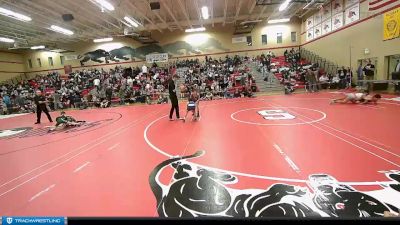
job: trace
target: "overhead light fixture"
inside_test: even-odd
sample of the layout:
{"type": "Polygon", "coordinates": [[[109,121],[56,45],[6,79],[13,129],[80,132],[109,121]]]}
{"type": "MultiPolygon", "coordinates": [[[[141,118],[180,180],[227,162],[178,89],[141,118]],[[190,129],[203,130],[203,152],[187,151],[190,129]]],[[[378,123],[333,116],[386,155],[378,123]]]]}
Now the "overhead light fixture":
{"type": "Polygon", "coordinates": [[[125,16],[124,19],[130,24],[135,27],[138,27],[139,25],[139,23],[133,19],[127,16],[125,16]]]}
{"type": "Polygon", "coordinates": [[[242,25],[250,23],[255,23],[262,22],[262,20],[251,20],[247,21],[244,21],[239,24],[242,25]]]}
{"type": "Polygon", "coordinates": [[[93,42],[98,43],[104,42],[108,42],[113,41],[113,38],[111,37],[107,38],[94,39],[93,42]]]}
{"type": "Polygon", "coordinates": [[[33,46],[29,49],[35,50],[39,49],[43,49],[46,47],[42,45],[39,46],[33,46]]]}
{"type": "Polygon", "coordinates": [[[72,52],[64,49],[52,49],[48,51],[52,52],[61,53],[68,52],[72,52]]]}
{"type": "Polygon", "coordinates": [[[10,10],[0,7],[0,14],[8,17],[22,21],[26,21],[25,22],[33,20],[31,18],[22,14],[14,12],[10,10]]]}
{"type": "Polygon", "coordinates": [[[202,32],[206,30],[205,27],[199,27],[201,28],[196,28],[186,29],[185,32],[187,33],[198,32],[202,32]]]}
{"type": "Polygon", "coordinates": [[[208,7],[207,6],[203,6],[201,9],[203,19],[208,19],[209,18],[208,7]]]}
{"type": "Polygon", "coordinates": [[[95,3],[99,4],[102,9],[104,9],[104,8],[110,11],[113,11],[115,9],[113,5],[107,1],[105,0],[94,0],[95,3]]]}
{"type": "Polygon", "coordinates": [[[67,35],[72,35],[75,33],[72,31],[55,25],[51,25],[51,30],[67,35]]]}
{"type": "Polygon", "coordinates": [[[283,19],[277,19],[269,20],[268,23],[269,24],[282,23],[291,21],[290,20],[290,18],[285,18],[283,19]]]}
{"type": "Polygon", "coordinates": [[[282,3],[279,8],[279,11],[282,11],[286,9],[291,1],[292,0],[284,0],[286,1],[282,3]]]}
{"type": "Polygon", "coordinates": [[[128,27],[132,28],[130,27],[133,27],[129,24],[121,20],[122,23],[128,27]]]}
{"type": "Polygon", "coordinates": [[[0,42],[13,43],[16,41],[14,40],[9,38],[1,37],[0,38],[0,42]]]}

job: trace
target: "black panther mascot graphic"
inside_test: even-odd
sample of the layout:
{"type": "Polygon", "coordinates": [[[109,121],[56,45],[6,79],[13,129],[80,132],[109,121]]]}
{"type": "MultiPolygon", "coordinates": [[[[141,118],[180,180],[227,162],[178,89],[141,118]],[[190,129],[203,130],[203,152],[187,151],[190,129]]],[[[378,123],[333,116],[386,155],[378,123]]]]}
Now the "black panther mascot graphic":
{"type": "Polygon", "coordinates": [[[309,177],[309,185],[312,189],[305,187],[280,183],[273,184],[264,190],[254,189],[246,189],[240,190],[229,187],[229,185],[238,182],[238,178],[229,174],[202,168],[198,165],[188,162],[187,160],[202,156],[205,151],[199,151],[192,155],[168,159],[154,168],[149,177],[150,186],[157,201],[157,210],[160,217],[204,217],[208,216],[229,217],[292,217],[299,218],[312,217],[316,218],[323,217],[347,217],[351,218],[360,217],[382,217],[385,211],[399,212],[400,202],[395,205],[387,203],[378,199],[383,194],[378,192],[390,193],[400,200],[400,171],[393,171],[385,172],[386,176],[392,180],[388,186],[381,190],[368,192],[361,192],[348,185],[341,184],[332,177],[326,174],[314,174],[309,177]],[[166,167],[171,167],[175,170],[171,180],[167,186],[159,181],[159,177],[166,167]]]}
{"type": "Polygon", "coordinates": [[[78,59],[81,59],[80,62],[82,66],[83,66],[85,62],[92,61],[99,63],[103,63],[104,61],[100,59],[103,58],[104,58],[107,64],[108,62],[109,64],[110,57],[110,53],[102,49],[97,49],[97,50],[85,53],[86,54],[80,55],[79,54],[78,59]]]}

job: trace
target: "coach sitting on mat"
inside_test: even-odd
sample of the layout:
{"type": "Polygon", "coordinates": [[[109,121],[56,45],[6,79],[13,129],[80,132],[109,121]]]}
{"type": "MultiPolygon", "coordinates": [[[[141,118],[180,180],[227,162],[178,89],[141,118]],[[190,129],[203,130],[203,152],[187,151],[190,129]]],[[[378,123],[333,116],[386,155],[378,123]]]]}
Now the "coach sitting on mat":
{"type": "Polygon", "coordinates": [[[51,117],[48,111],[46,103],[47,103],[45,96],[43,96],[41,91],[39,90],[36,91],[36,96],[34,97],[34,101],[36,105],[37,118],[37,122],[34,124],[40,124],[41,116],[42,111],[46,114],[49,121],[52,122],[53,122],[51,117]]]}
{"type": "Polygon", "coordinates": [[[177,121],[178,120],[180,119],[179,112],[179,108],[178,99],[176,93],[176,87],[175,83],[177,79],[177,77],[176,75],[172,76],[171,74],[168,84],[169,96],[170,96],[171,104],[172,106],[170,111],[169,120],[171,121],[173,120],[172,117],[175,109],[177,121]]]}

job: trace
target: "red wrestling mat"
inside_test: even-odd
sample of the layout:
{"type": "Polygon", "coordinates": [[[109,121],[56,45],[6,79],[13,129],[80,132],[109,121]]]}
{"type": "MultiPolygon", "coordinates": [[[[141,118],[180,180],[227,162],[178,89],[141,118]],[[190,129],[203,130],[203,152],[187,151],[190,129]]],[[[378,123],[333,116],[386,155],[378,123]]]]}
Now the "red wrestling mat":
{"type": "MultiPolygon", "coordinates": [[[[49,134],[45,117],[40,125],[33,125],[36,116],[32,114],[0,120],[0,202],[0,215],[115,216],[147,216],[180,217],[215,216],[240,217],[282,216],[301,217],[380,217],[386,211],[396,212],[400,206],[400,144],[397,140],[400,129],[397,124],[400,104],[389,96],[377,105],[330,105],[328,100],[339,94],[330,93],[288,95],[243,99],[221,100],[200,102],[200,122],[168,121],[169,105],[136,106],[76,111],[69,111],[68,115],[88,122],[83,126],[49,134]]],[[[185,113],[186,107],[181,103],[181,115],[185,113]]],[[[53,119],[59,113],[52,112],[53,119]]]]}

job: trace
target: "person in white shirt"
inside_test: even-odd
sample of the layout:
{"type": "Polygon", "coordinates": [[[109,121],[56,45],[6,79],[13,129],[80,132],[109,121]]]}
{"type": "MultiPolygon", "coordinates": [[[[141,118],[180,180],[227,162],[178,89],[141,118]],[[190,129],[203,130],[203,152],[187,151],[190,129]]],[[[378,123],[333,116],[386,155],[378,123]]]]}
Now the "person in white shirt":
{"type": "Polygon", "coordinates": [[[133,83],[133,79],[129,76],[127,80],[127,86],[132,87],[133,83]]]}
{"type": "Polygon", "coordinates": [[[93,83],[94,81],[94,85],[98,90],[100,85],[100,80],[97,76],[96,79],[94,79],[93,83]]]}
{"type": "Polygon", "coordinates": [[[142,73],[146,75],[148,73],[148,69],[146,65],[144,64],[142,67],[142,73]]]}

